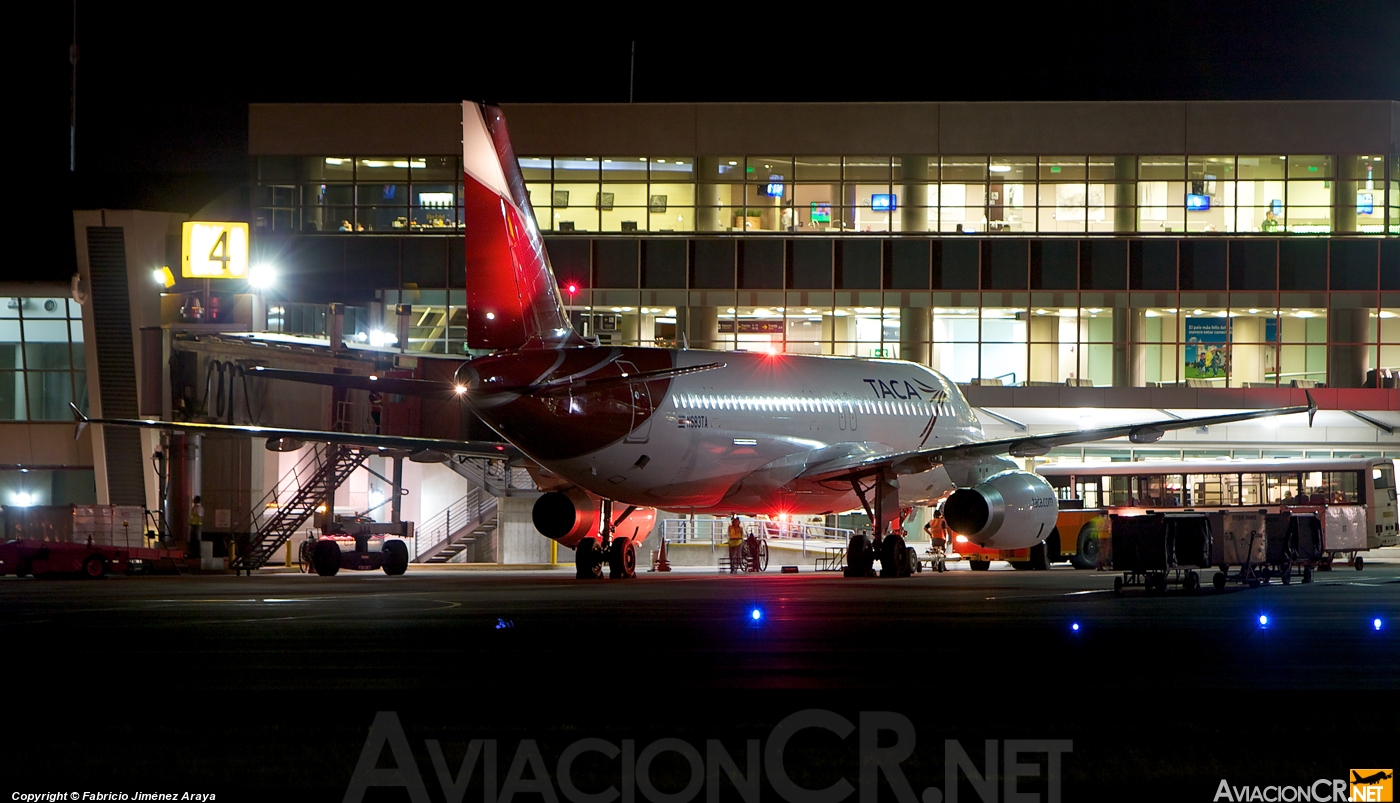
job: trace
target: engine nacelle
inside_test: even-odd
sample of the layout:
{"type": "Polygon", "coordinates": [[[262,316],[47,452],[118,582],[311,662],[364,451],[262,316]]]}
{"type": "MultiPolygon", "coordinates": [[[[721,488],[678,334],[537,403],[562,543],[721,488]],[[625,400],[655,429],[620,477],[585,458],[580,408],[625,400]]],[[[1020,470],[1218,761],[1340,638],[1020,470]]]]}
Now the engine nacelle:
{"type": "MultiPolygon", "coordinates": [[[[533,523],[540,533],[569,548],[574,548],[582,538],[600,534],[602,500],[580,488],[573,486],[563,490],[546,493],[537,499],[532,512],[533,523]]],[[[635,507],[617,526],[614,536],[628,538],[637,543],[643,542],[655,528],[657,517],[655,507],[635,507]]],[[[620,515],[624,508],[614,505],[614,515],[620,515]]]]}
{"type": "Polygon", "coordinates": [[[539,497],[533,507],[532,516],[533,522],[538,532],[572,549],[585,536],[597,534],[602,500],[577,487],[571,487],[565,490],[546,493],[539,497]]]}
{"type": "Polygon", "coordinates": [[[981,547],[1001,550],[1033,547],[1049,536],[1055,526],[1058,513],[1058,501],[1053,489],[1045,479],[1034,473],[1018,470],[1009,470],[994,475],[976,486],[957,489],[943,505],[944,520],[951,530],[981,547]]]}

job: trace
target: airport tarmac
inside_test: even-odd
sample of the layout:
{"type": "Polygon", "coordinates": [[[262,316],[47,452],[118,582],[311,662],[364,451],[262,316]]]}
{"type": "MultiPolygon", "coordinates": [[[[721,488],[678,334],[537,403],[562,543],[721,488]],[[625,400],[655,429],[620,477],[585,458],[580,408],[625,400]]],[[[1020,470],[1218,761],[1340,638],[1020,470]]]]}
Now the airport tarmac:
{"type": "MultiPolygon", "coordinates": [[[[576,582],[569,571],[464,571],[413,568],[403,577],[347,572],[333,578],[270,572],[254,576],[111,577],[101,581],[0,579],[0,630],[9,654],[6,774],[37,790],[56,748],[75,784],[206,786],[226,798],[291,787],[314,799],[342,799],[375,713],[391,710],[401,722],[439,801],[424,738],[464,747],[471,738],[534,739],[547,757],[583,735],[620,741],[675,736],[703,747],[706,739],[762,738],[782,718],[815,707],[858,722],[861,712],[895,712],[911,721],[930,752],[911,757],[910,776],[942,773],[945,740],[1073,739],[1063,767],[1065,801],[1129,787],[1148,789],[1139,799],[1208,799],[1220,777],[1311,781],[1311,774],[1394,764],[1400,658],[1400,549],[1371,552],[1365,569],[1319,572],[1314,582],[1149,596],[1139,589],[1113,594],[1113,573],[1071,570],[927,573],[904,579],[848,579],[829,574],[720,575],[706,570],[641,575],[633,581],[576,582]]],[[[813,745],[802,773],[841,772],[840,743],[813,745]]]]}

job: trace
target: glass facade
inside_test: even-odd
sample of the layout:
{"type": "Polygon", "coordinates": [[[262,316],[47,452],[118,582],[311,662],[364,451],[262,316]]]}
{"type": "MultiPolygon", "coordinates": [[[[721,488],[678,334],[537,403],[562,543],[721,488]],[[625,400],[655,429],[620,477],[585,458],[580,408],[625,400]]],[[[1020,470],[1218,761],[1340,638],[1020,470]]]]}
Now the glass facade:
{"type": "MultiPolygon", "coordinates": [[[[711,156],[529,156],[519,159],[531,202],[542,230],[565,233],[754,233],[824,234],[901,233],[1087,235],[1098,234],[1399,234],[1400,159],[1379,155],[1227,154],[979,156],[737,155],[711,156]]],[[[264,230],[357,233],[428,233],[461,227],[460,157],[347,156],[258,158],[256,226],[264,230]]]]}
{"type": "Polygon", "coordinates": [[[0,421],[69,421],[72,417],[68,404],[74,401],[83,412],[88,412],[81,309],[76,302],[65,298],[12,297],[3,300],[0,310],[0,421]]]}
{"type": "MultiPolygon", "coordinates": [[[[576,328],[607,343],[902,358],[923,362],[964,383],[1240,387],[1324,384],[1339,387],[1392,386],[1400,375],[1400,241],[1392,238],[1320,238],[864,237],[831,239],[788,236],[592,237],[549,235],[545,242],[576,328]]],[[[408,247],[431,240],[404,234],[377,275],[402,279],[341,290],[377,299],[345,332],[387,344],[397,331],[395,305],[410,305],[408,350],[440,353],[465,353],[464,291],[444,286],[461,270],[461,238],[446,235],[432,248],[408,247]]],[[[266,236],[258,247],[333,260],[326,265],[298,262],[293,270],[319,276],[342,270],[345,251],[290,247],[288,241],[350,242],[331,235],[266,236]]]]}

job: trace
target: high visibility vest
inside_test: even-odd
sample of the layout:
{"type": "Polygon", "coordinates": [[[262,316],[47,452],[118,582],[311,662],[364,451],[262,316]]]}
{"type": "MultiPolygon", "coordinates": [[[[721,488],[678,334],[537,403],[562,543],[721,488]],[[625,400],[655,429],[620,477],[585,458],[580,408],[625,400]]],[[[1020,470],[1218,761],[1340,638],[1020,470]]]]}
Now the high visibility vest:
{"type": "Polygon", "coordinates": [[[731,524],[728,530],[728,543],[732,546],[736,546],[742,543],[743,537],[743,530],[741,525],[735,524],[731,524]]]}

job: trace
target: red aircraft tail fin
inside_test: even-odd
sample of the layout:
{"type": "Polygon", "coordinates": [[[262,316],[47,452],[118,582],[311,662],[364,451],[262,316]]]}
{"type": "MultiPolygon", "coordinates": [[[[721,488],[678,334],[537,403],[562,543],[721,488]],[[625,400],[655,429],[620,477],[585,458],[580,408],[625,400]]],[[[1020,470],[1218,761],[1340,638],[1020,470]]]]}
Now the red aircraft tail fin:
{"type": "Polygon", "coordinates": [[[467,315],[467,345],[473,349],[513,349],[532,344],[547,347],[582,341],[572,330],[538,228],[500,107],[469,102],[463,104],[464,208],[467,315]]]}

